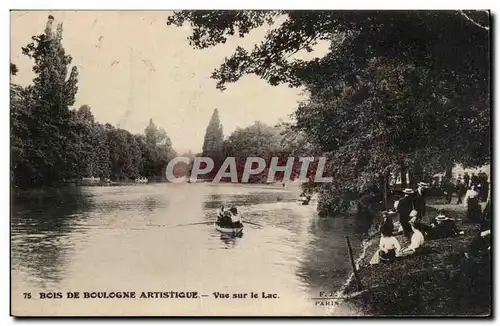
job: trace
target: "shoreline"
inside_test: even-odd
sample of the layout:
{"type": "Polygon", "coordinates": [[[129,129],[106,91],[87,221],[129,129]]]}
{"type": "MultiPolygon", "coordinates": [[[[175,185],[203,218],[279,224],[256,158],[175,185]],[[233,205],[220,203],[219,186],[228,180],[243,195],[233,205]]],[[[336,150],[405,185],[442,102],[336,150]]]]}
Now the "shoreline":
{"type": "MultiPolygon", "coordinates": [[[[427,207],[427,212],[424,222],[428,223],[430,218],[436,216],[438,210],[443,210],[447,216],[454,218],[459,229],[466,233],[455,237],[427,241],[424,245],[428,252],[418,255],[401,258],[391,265],[370,265],[369,261],[378,248],[377,236],[380,232],[373,232],[364,240],[361,253],[356,260],[356,266],[362,285],[362,291],[357,291],[352,272],[347,279],[345,284],[338,292],[339,301],[353,306],[359,309],[369,316],[386,316],[390,315],[407,316],[473,316],[491,316],[491,294],[490,267],[481,269],[479,279],[475,286],[466,288],[460,278],[461,272],[460,258],[480,228],[477,224],[463,223],[465,212],[463,205],[450,205],[431,205],[427,207]]],[[[404,248],[409,242],[401,235],[396,236],[404,248]]]]}

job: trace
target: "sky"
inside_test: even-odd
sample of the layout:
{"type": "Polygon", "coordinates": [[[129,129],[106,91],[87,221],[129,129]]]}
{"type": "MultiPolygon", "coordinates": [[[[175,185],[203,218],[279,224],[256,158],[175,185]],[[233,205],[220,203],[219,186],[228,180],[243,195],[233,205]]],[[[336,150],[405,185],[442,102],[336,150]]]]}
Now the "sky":
{"type": "MultiPolygon", "coordinates": [[[[220,66],[226,56],[230,56],[238,45],[250,49],[265,36],[267,28],[260,28],[245,38],[234,37],[227,42],[210,49],[198,50],[191,48],[187,40],[191,29],[187,26],[181,27],[167,26],[165,21],[172,12],[162,11],[11,11],[11,62],[19,67],[18,75],[13,77],[12,82],[24,85],[30,84],[34,76],[31,70],[33,62],[21,53],[21,48],[30,42],[32,36],[43,32],[49,13],[55,17],[54,28],[59,23],[63,23],[63,46],[73,58],[72,64],[78,66],[79,78],[75,109],[85,104],[90,106],[97,121],[117,125],[134,133],[142,133],[151,118],[157,126],[164,128],[171,139],[174,147],[179,152],[200,152],[206,128],[214,109],[218,109],[225,136],[239,127],[245,127],[258,120],[268,124],[274,124],[287,119],[304,97],[302,89],[292,89],[285,85],[272,86],[255,76],[246,76],[223,92],[216,89],[216,81],[210,78],[212,71],[220,66]]],[[[317,50],[307,56],[322,56],[326,50],[326,44],[320,44],[317,50]]]]}

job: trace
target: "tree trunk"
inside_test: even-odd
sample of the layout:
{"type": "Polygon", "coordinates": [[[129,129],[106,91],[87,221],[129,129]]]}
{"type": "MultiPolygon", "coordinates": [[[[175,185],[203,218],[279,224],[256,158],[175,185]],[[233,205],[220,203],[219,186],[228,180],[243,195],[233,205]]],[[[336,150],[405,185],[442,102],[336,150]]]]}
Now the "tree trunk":
{"type": "Polygon", "coordinates": [[[408,172],[406,167],[405,166],[401,166],[401,170],[400,168],[401,174],[401,184],[402,188],[407,188],[408,184],[407,176],[407,172],[408,172]]]}
{"type": "Polygon", "coordinates": [[[411,188],[415,186],[416,184],[415,177],[413,171],[413,169],[408,169],[408,180],[409,178],[408,182],[407,187],[411,187],[411,188]]]}
{"type": "Polygon", "coordinates": [[[382,202],[383,210],[387,210],[389,206],[388,203],[389,180],[390,175],[388,174],[384,175],[381,175],[379,179],[379,188],[381,189],[382,193],[382,202]]]}
{"type": "Polygon", "coordinates": [[[386,174],[384,180],[384,207],[386,211],[389,207],[389,198],[390,186],[389,182],[390,174],[386,174]]]}
{"type": "Polygon", "coordinates": [[[419,182],[423,181],[423,177],[422,168],[420,162],[416,161],[413,165],[413,179],[411,183],[412,187],[415,187],[417,182],[419,182]]]}

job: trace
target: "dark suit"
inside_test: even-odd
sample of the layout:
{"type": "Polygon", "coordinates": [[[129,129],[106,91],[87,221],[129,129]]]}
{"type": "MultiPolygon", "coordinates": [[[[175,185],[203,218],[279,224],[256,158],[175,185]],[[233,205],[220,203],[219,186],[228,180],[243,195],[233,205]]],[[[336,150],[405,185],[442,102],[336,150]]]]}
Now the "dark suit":
{"type": "Polygon", "coordinates": [[[459,181],[458,180],[456,187],[456,193],[458,198],[457,203],[457,204],[461,204],[467,190],[466,186],[463,182],[459,181]]]}
{"type": "Polygon", "coordinates": [[[411,234],[411,227],[409,223],[409,215],[411,211],[412,211],[414,206],[413,201],[411,197],[405,195],[399,202],[398,207],[397,209],[399,213],[401,226],[403,227],[404,235],[408,238],[411,234]]]}
{"type": "Polygon", "coordinates": [[[425,216],[426,208],[426,197],[425,190],[422,189],[420,194],[418,191],[414,194],[414,208],[418,213],[417,218],[420,219],[425,216]]]}
{"type": "Polygon", "coordinates": [[[464,174],[464,178],[463,176],[465,186],[467,189],[470,185],[470,177],[467,173],[465,176],[464,174]]]}

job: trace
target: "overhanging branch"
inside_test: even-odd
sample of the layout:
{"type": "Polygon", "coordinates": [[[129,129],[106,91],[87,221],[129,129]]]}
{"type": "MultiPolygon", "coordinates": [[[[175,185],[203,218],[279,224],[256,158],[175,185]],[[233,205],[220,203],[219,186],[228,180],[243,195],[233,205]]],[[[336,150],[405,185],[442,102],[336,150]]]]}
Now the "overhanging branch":
{"type": "Polygon", "coordinates": [[[458,11],[461,13],[462,17],[463,16],[469,21],[475,25],[483,29],[488,31],[490,27],[484,26],[478,23],[471,18],[461,10],[458,11]]]}

